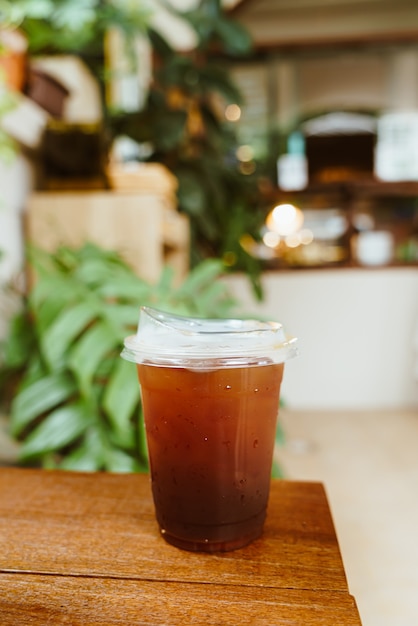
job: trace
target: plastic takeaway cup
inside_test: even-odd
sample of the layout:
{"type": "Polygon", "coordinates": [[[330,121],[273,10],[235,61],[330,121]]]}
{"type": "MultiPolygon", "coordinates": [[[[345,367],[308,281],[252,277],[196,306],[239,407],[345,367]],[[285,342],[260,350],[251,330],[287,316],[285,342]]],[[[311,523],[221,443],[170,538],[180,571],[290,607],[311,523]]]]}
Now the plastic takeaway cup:
{"type": "Polygon", "coordinates": [[[231,319],[202,319],[177,316],[143,306],[140,312],[137,334],[126,338],[122,357],[136,363],[141,389],[155,511],[161,534],[167,542],[185,550],[211,552],[235,550],[249,543],[261,535],[267,510],[281,384],[285,361],[297,354],[296,339],[287,339],[281,323],[231,319]]]}

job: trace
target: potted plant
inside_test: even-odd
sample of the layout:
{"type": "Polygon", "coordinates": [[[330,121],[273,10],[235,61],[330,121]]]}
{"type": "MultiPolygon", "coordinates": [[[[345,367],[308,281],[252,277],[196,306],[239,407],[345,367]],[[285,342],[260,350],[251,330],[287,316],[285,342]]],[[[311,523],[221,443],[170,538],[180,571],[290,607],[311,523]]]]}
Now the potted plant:
{"type": "Polygon", "coordinates": [[[228,316],[237,306],[223,283],[217,280],[224,268],[219,260],[207,260],[195,268],[180,286],[174,287],[172,271],[166,268],[157,284],[150,284],[140,278],[116,254],[87,243],[79,249],[61,248],[51,254],[33,248],[29,253],[30,269],[36,273],[36,281],[26,300],[24,308],[11,319],[9,332],[3,344],[0,372],[0,395],[10,416],[10,427],[13,437],[21,442],[19,463],[77,470],[142,471],[147,470],[147,458],[141,414],[140,390],[134,367],[119,357],[125,336],[135,332],[140,305],[148,305],[180,314],[217,317],[228,316]]]}

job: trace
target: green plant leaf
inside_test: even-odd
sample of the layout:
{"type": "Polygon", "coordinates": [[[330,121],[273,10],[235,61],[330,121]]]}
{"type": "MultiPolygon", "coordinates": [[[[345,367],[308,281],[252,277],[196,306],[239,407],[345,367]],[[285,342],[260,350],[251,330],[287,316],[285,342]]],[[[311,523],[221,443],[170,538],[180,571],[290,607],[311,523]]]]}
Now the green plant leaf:
{"type": "Polygon", "coordinates": [[[109,263],[103,258],[95,257],[97,258],[86,258],[83,262],[76,270],[74,278],[82,283],[90,286],[90,287],[103,284],[109,277],[109,263]]]}
{"type": "MultiPolygon", "coordinates": [[[[45,377],[49,377],[49,374],[46,370],[37,344],[34,345],[30,354],[26,361],[21,377],[19,389],[19,394],[25,389],[37,381],[45,377]]],[[[63,375],[60,371],[59,376],[63,375]]]]}
{"type": "Polygon", "coordinates": [[[98,471],[103,469],[106,455],[105,450],[102,444],[102,439],[99,430],[93,426],[89,427],[81,443],[60,462],[58,466],[63,470],[82,471],[98,471]]]}
{"type": "Polygon", "coordinates": [[[47,277],[40,278],[37,284],[39,291],[32,292],[30,298],[30,308],[36,314],[37,322],[40,332],[43,333],[56,320],[60,313],[76,303],[84,300],[84,290],[80,290],[80,285],[74,285],[74,281],[70,277],[61,275],[51,279],[47,277]]]}
{"type": "Polygon", "coordinates": [[[18,312],[9,325],[9,332],[3,345],[4,363],[8,368],[17,368],[23,366],[27,361],[34,344],[34,339],[29,320],[26,312],[18,312]]]}
{"type": "Polygon", "coordinates": [[[204,90],[209,93],[217,93],[223,97],[226,102],[240,105],[243,104],[243,97],[241,92],[231,80],[227,68],[219,65],[217,65],[213,64],[207,64],[201,71],[201,81],[204,86],[204,90]]]}
{"type": "Polygon", "coordinates": [[[149,469],[149,456],[147,442],[145,423],[142,406],[141,407],[140,414],[138,418],[138,444],[137,442],[139,458],[141,459],[143,467],[148,471],[149,469]]]}
{"type": "Polygon", "coordinates": [[[152,287],[148,284],[142,281],[135,275],[130,275],[126,273],[121,273],[116,276],[114,281],[104,280],[98,287],[98,293],[104,298],[110,300],[114,299],[131,301],[135,300],[139,302],[143,299],[148,297],[152,287]]]}
{"type": "Polygon", "coordinates": [[[121,450],[114,449],[109,452],[106,461],[106,465],[105,469],[108,471],[118,473],[128,473],[135,472],[144,471],[144,468],[140,465],[136,459],[121,450]]]}
{"type": "Polygon", "coordinates": [[[118,330],[120,334],[121,341],[129,328],[136,328],[138,320],[140,305],[145,303],[148,301],[139,299],[137,303],[133,304],[125,304],[122,302],[118,302],[116,306],[109,304],[110,305],[105,304],[103,305],[101,314],[103,319],[105,319],[108,324],[112,326],[115,332],[118,330]]]}
{"type": "Polygon", "coordinates": [[[204,317],[208,315],[213,316],[216,312],[218,317],[223,312],[227,313],[235,301],[232,299],[226,299],[227,293],[227,288],[225,284],[215,279],[204,292],[199,294],[199,297],[196,301],[196,307],[199,314],[204,317]]]}
{"type": "Polygon", "coordinates": [[[41,339],[44,355],[52,369],[69,348],[72,342],[86,326],[93,322],[99,313],[95,302],[90,299],[78,303],[68,309],[63,311],[50,327],[46,330],[41,339]]]}
{"type": "Polygon", "coordinates": [[[36,281],[30,291],[28,298],[30,307],[35,311],[45,303],[52,299],[61,303],[62,298],[60,292],[58,291],[63,290],[67,293],[71,294],[71,299],[73,296],[71,281],[63,280],[62,276],[55,273],[54,269],[47,268],[50,273],[41,276],[37,276],[36,281]],[[52,293],[54,297],[51,299],[52,293]]]}
{"type": "Polygon", "coordinates": [[[162,271],[158,282],[156,287],[156,291],[157,295],[162,294],[160,295],[165,295],[172,290],[172,285],[174,277],[174,268],[169,266],[165,266],[162,271]]]}
{"type": "Polygon", "coordinates": [[[23,388],[18,394],[12,404],[11,415],[11,431],[14,436],[18,436],[22,431],[30,422],[46,412],[49,411],[61,403],[69,400],[75,392],[76,388],[74,381],[67,375],[61,374],[54,374],[42,378],[23,388]]]}
{"type": "Polygon", "coordinates": [[[33,431],[22,444],[20,451],[20,460],[26,461],[43,455],[52,451],[58,451],[63,447],[71,443],[84,432],[92,420],[91,414],[86,405],[82,403],[77,403],[59,408],[47,416],[33,431]]]}
{"type": "Polygon", "coordinates": [[[206,186],[201,182],[199,175],[189,168],[182,168],[175,171],[179,182],[179,188],[178,192],[180,204],[184,212],[193,218],[195,218],[204,214],[207,204],[206,186]]]}
{"type": "Polygon", "coordinates": [[[108,352],[117,348],[120,344],[120,338],[109,325],[102,321],[100,321],[88,329],[72,349],[69,355],[68,361],[68,365],[79,382],[82,393],[87,396],[90,392],[90,388],[93,377],[100,363],[108,352]]]}
{"type": "Polygon", "coordinates": [[[200,290],[211,284],[215,279],[219,277],[223,269],[223,265],[222,262],[216,259],[209,259],[204,261],[198,266],[192,270],[186,279],[177,291],[177,297],[196,295],[200,290]]]}
{"type": "Polygon", "coordinates": [[[236,21],[222,17],[221,17],[216,21],[215,28],[216,32],[222,41],[226,51],[230,54],[239,56],[250,52],[252,48],[252,39],[247,30],[236,21]]]}
{"type": "Polygon", "coordinates": [[[158,148],[164,151],[168,151],[174,149],[181,140],[185,132],[187,120],[187,113],[183,111],[176,111],[167,111],[163,112],[160,121],[159,133],[155,140],[158,142],[158,148]]]}
{"type": "Polygon", "coordinates": [[[121,358],[118,358],[113,369],[111,378],[108,382],[103,398],[103,406],[109,418],[112,428],[117,436],[122,437],[122,441],[128,445],[132,443],[132,435],[135,427],[132,423],[132,417],[137,406],[139,413],[140,399],[140,388],[135,365],[121,358]]]}

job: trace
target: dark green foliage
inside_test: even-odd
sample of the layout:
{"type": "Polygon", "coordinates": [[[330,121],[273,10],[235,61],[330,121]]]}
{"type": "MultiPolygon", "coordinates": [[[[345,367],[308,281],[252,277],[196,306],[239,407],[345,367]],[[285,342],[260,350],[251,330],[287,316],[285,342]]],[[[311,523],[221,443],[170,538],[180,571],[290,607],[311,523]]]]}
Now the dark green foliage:
{"type": "Polygon", "coordinates": [[[100,84],[104,117],[102,144],[103,152],[107,151],[114,137],[124,134],[152,148],[147,160],[162,163],[179,179],[178,202],[180,210],[189,216],[192,230],[191,262],[192,266],[207,258],[223,258],[231,269],[245,271],[252,281],[256,296],[261,297],[260,264],[245,251],[240,242],[249,234],[257,240],[265,215],[258,190],[265,166],[258,162],[250,175],[242,172],[235,154],[239,144],[233,125],[225,120],[220,112],[220,100],[225,104],[245,104],[239,91],[230,76],[227,60],[252,54],[252,41],[246,30],[226,13],[219,0],[200,0],[192,11],[177,11],[167,3],[166,8],[189,22],[197,36],[197,46],[186,54],[174,50],[161,34],[150,28],[152,11],[148,3],[109,0],[3,0],[0,4],[0,22],[17,25],[27,34],[30,54],[78,54],[87,64],[100,84]],[[153,51],[153,78],[145,109],[128,114],[108,109],[105,84],[109,77],[105,57],[105,38],[109,28],[117,28],[123,33],[129,55],[133,56],[133,43],[137,35],[148,35],[153,51]]]}
{"type": "Polygon", "coordinates": [[[150,30],[149,37],[156,57],[153,80],[144,109],[127,115],[114,112],[109,119],[113,136],[124,135],[151,146],[149,161],[163,163],[179,180],[178,197],[179,209],[190,217],[192,233],[191,260],[193,265],[208,257],[223,258],[231,269],[244,271],[250,276],[256,295],[261,298],[260,274],[261,264],[249,255],[241,245],[242,238],[248,234],[257,239],[266,212],[260,199],[259,182],[264,170],[264,164],[254,164],[254,171],[250,174],[242,173],[236,154],[239,142],[234,126],[223,117],[222,106],[229,104],[244,105],[241,93],[231,78],[226,60],[230,56],[242,56],[251,53],[251,41],[246,30],[227,17],[218,0],[201,0],[194,11],[180,13],[190,23],[197,33],[198,43],[195,49],[185,54],[180,54],[156,33],[150,30]]]}
{"type": "Polygon", "coordinates": [[[28,37],[29,49],[31,53],[44,53],[71,52],[79,54],[84,52],[101,50],[103,37],[109,27],[117,27],[121,29],[127,38],[132,38],[139,32],[145,32],[149,21],[150,11],[142,2],[132,3],[114,2],[110,0],[2,0],[0,7],[0,20],[2,24],[18,25],[28,37]]]}

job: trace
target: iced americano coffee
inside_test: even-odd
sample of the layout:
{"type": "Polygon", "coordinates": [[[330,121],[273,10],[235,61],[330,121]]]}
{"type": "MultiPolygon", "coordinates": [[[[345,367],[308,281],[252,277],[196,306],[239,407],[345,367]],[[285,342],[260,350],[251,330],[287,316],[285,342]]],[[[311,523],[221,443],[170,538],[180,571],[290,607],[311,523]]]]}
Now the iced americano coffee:
{"type": "Polygon", "coordinates": [[[285,361],[296,354],[295,340],[287,340],[281,324],[244,320],[208,320],[175,316],[144,307],[141,311],[137,335],[126,339],[123,356],[136,363],[141,387],[149,457],[152,489],[157,520],[163,537],[170,543],[187,550],[212,552],[232,550],[248,544],[262,533],[267,507],[281,385],[285,361]]]}

